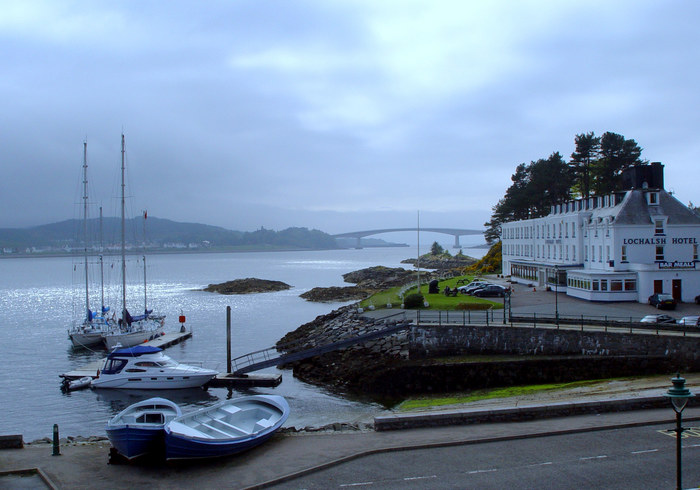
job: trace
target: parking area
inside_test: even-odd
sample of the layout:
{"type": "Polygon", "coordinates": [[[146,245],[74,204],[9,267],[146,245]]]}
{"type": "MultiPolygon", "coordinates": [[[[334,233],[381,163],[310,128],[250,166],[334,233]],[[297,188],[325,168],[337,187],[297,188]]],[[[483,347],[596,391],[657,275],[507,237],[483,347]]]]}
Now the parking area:
{"type": "Polygon", "coordinates": [[[614,303],[600,302],[593,302],[571,297],[562,292],[557,293],[540,288],[535,288],[520,284],[511,284],[504,278],[489,277],[488,280],[498,284],[512,286],[511,303],[511,310],[513,314],[523,315],[528,314],[544,314],[553,315],[557,311],[562,316],[608,317],[636,321],[647,315],[662,313],[678,319],[685,316],[700,315],[700,306],[693,303],[679,303],[674,310],[660,310],[647,304],[632,302],[618,302],[614,303]]]}

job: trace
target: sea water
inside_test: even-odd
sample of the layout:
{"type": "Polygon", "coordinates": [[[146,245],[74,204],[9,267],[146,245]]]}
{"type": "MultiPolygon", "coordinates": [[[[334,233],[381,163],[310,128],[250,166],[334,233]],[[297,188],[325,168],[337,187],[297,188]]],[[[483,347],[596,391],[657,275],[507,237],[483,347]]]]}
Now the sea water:
{"type": "MultiPolygon", "coordinates": [[[[84,269],[80,258],[56,257],[52,258],[14,258],[0,260],[0,407],[0,434],[23,434],[25,442],[51,436],[53,425],[58,423],[61,437],[103,435],[107,420],[130,404],[152,396],[164,396],[180,404],[185,412],[245,393],[274,393],[287,397],[292,412],[286,426],[317,427],[336,422],[352,423],[369,422],[386,408],[375,403],[301,382],[293,377],[291,370],[266,369],[261,372],[282,374],[283,382],[277,388],[255,388],[231,394],[224,388],[160,391],[86,390],[63,393],[60,389],[61,374],[106,356],[104,351],[73,350],[66,334],[70,324],[85,316],[84,269]]],[[[284,335],[318,316],[349,303],[312,303],[298,296],[314,287],[345,286],[342,274],[377,265],[412,268],[400,260],[415,256],[414,248],[398,247],[291,252],[162,254],[149,256],[146,263],[147,296],[144,297],[143,259],[138,256],[128,257],[127,303],[132,314],[139,314],[145,302],[157,312],[167,314],[165,330],[179,329],[178,316],[185,315],[187,328],[193,331],[193,337],[167,349],[166,354],[180,362],[198,364],[221,371],[226,371],[226,307],[231,306],[232,340],[232,357],[271,347],[284,335]],[[206,285],[249,277],[281,281],[293,286],[287,291],[240,295],[223,295],[201,291],[206,285]]],[[[101,266],[96,258],[89,258],[90,309],[98,310],[103,290],[108,305],[117,312],[121,307],[121,264],[107,257],[101,266]]],[[[465,254],[478,257],[484,253],[479,249],[466,249],[465,254]]]]}

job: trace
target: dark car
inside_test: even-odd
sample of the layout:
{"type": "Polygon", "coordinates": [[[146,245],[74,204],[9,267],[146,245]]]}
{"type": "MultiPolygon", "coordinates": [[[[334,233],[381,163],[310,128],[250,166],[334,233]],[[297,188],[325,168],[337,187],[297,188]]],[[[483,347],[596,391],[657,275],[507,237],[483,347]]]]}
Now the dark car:
{"type": "Polygon", "coordinates": [[[505,287],[498,285],[488,285],[476,290],[472,294],[473,296],[482,297],[503,297],[508,289],[505,287]]]}
{"type": "Polygon", "coordinates": [[[695,303],[700,305],[700,295],[699,295],[695,297],[695,303]]]}
{"type": "Polygon", "coordinates": [[[652,295],[648,299],[648,303],[658,309],[676,309],[676,300],[669,294],[661,293],[657,293],[652,295]]]}
{"type": "Polygon", "coordinates": [[[671,324],[676,324],[676,319],[667,315],[658,314],[656,315],[648,315],[642,318],[641,321],[643,323],[650,323],[671,324]]]}

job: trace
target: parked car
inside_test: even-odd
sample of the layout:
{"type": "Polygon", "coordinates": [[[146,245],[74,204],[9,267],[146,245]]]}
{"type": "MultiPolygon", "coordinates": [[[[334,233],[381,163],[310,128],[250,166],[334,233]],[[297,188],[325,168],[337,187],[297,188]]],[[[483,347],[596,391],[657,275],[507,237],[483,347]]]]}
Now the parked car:
{"type": "Polygon", "coordinates": [[[648,298],[648,303],[658,309],[676,309],[676,301],[671,294],[659,293],[655,293],[648,298]]]}
{"type": "Polygon", "coordinates": [[[639,320],[643,323],[652,323],[671,324],[676,324],[676,319],[668,315],[660,314],[653,315],[648,315],[639,320]]]}
{"type": "Polygon", "coordinates": [[[700,326],[700,316],[686,316],[681,318],[678,322],[678,324],[682,325],[691,326],[700,326]]]}
{"type": "Polygon", "coordinates": [[[472,294],[477,297],[503,297],[508,289],[508,288],[498,285],[491,284],[476,290],[472,294]]]}
{"type": "Polygon", "coordinates": [[[462,286],[458,288],[459,292],[463,294],[471,294],[476,290],[485,286],[490,285],[490,283],[486,282],[478,282],[474,281],[466,286],[462,286]]]}
{"type": "Polygon", "coordinates": [[[700,295],[699,295],[695,297],[695,302],[696,304],[700,304],[700,295]]]}

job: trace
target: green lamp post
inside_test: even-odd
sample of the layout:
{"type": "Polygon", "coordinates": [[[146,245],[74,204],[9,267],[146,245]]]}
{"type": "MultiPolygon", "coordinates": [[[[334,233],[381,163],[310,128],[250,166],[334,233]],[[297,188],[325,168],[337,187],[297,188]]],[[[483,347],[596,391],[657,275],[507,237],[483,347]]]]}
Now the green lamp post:
{"type": "Polygon", "coordinates": [[[682,418],[682,413],[689,399],[694,396],[685,386],[685,380],[677,373],[675,378],[672,378],[673,385],[667,392],[665,396],[669,397],[673,408],[676,414],[676,453],[677,463],[676,467],[677,479],[677,489],[681,490],[682,486],[681,440],[683,429],[681,424],[682,418]]]}

